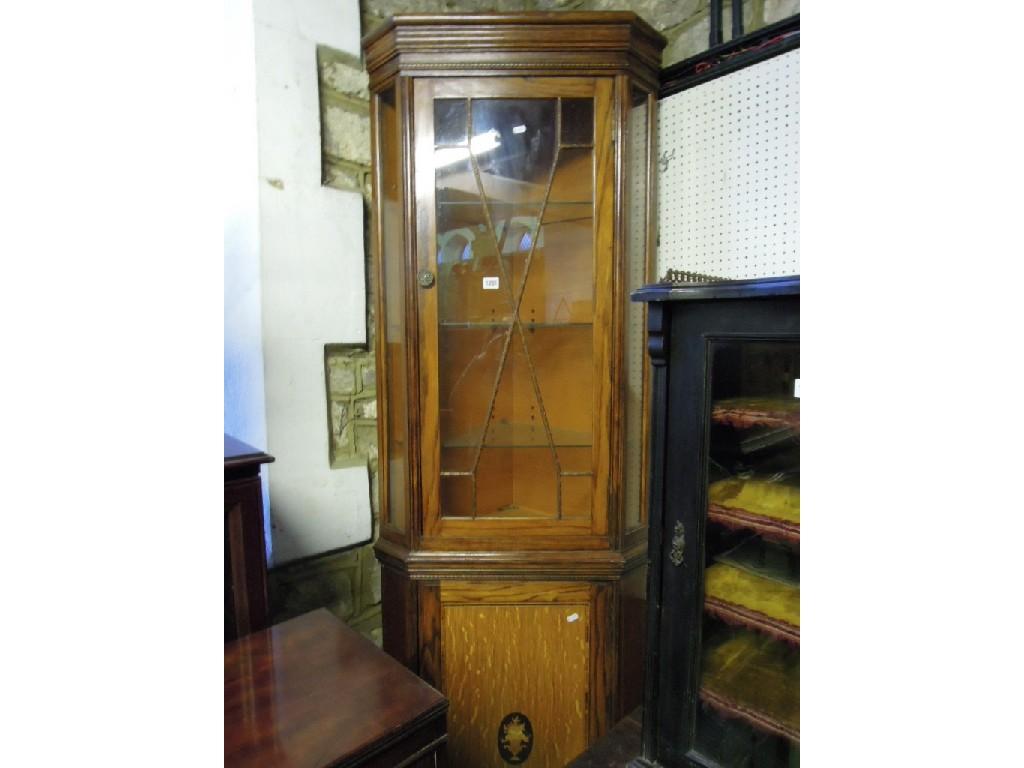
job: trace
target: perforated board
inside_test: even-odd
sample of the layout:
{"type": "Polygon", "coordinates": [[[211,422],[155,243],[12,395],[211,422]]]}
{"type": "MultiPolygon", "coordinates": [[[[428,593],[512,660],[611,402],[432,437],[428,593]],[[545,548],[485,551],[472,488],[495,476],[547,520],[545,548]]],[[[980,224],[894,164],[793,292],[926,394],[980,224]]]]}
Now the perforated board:
{"type": "Polygon", "coordinates": [[[669,268],[733,279],[799,274],[799,48],[659,100],[658,113],[657,276],[663,276],[669,268]]]}

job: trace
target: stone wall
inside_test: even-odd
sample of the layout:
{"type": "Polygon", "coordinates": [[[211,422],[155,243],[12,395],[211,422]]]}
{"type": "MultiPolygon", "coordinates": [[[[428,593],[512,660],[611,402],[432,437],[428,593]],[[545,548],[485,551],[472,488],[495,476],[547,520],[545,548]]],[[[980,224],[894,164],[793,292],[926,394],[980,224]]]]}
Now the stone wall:
{"type": "MultiPolygon", "coordinates": [[[[666,36],[668,43],[662,60],[665,67],[708,49],[709,32],[709,0],[423,0],[361,0],[362,31],[365,36],[391,14],[410,13],[551,10],[633,10],[666,36]]],[[[322,138],[322,184],[363,194],[368,226],[370,190],[369,100],[366,72],[360,59],[322,46],[318,50],[322,138]]],[[[375,533],[377,529],[377,474],[376,399],[373,342],[374,331],[372,270],[367,252],[367,347],[332,345],[325,350],[326,383],[330,417],[330,461],[332,467],[365,466],[370,475],[375,533]]],[[[370,545],[342,553],[328,555],[275,571],[272,575],[272,597],[277,621],[323,605],[380,643],[380,573],[370,545]]],[[[749,32],[799,12],[799,0],[744,0],[744,32],[749,32]]],[[[729,39],[731,27],[730,7],[725,8],[723,25],[725,39],[729,39]]]]}

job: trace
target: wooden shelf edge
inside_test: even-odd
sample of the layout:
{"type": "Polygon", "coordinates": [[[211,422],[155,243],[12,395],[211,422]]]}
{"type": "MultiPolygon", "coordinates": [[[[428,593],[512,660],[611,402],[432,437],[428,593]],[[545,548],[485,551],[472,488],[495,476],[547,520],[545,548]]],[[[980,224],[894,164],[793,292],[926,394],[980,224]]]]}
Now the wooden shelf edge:
{"type": "Polygon", "coordinates": [[[795,730],[771,717],[767,714],[745,706],[738,702],[733,701],[713,691],[702,687],[700,691],[700,699],[712,707],[721,714],[727,717],[734,717],[745,722],[753,727],[793,741],[799,743],[799,730],[795,730]]]}
{"type": "Polygon", "coordinates": [[[798,434],[800,429],[800,415],[799,410],[794,411],[762,409],[751,407],[720,405],[712,405],[711,419],[714,423],[726,425],[739,429],[745,429],[754,427],[791,428],[798,434]]]}
{"type": "Polygon", "coordinates": [[[713,597],[705,597],[705,611],[727,623],[739,625],[763,633],[775,639],[799,646],[800,642],[800,631],[799,627],[736,604],[726,602],[713,597]]]}
{"type": "Polygon", "coordinates": [[[767,537],[798,544],[800,540],[800,524],[759,515],[742,509],[721,506],[712,502],[708,506],[708,520],[732,528],[742,528],[752,530],[767,537]]]}

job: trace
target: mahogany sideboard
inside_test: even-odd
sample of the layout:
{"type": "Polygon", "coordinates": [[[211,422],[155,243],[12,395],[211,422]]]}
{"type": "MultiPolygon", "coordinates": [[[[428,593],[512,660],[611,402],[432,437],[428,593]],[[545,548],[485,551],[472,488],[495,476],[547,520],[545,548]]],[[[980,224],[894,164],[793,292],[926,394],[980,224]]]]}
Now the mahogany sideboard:
{"type": "Polygon", "coordinates": [[[260,477],[261,465],[275,461],[273,457],[225,433],[224,438],[225,568],[225,642],[267,626],[267,573],[261,481],[260,477]]]}
{"type": "Polygon", "coordinates": [[[444,696],[323,608],[225,644],[225,766],[232,768],[430,768],[443,764],[448,702],[444,696]]]}

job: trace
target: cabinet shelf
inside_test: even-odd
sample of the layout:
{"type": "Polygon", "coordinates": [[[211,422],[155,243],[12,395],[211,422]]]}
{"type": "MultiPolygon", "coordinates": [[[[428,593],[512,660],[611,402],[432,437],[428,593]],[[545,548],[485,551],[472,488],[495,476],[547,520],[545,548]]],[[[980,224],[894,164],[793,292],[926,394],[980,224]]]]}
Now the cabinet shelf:
{"type": "MultiPolygon", "coordinates": [[[[514,207],[522,209],[525,213],[529,206],[534,206],[538,208],[541,204],[540,200],[529,202],[516,202],[493,200],[487,200],[488,207],[514,207]]],[[[482,206],[481,200],[438,200],[437,205],[442,207],[457,206],[482,206]]],[[[579,201],[549,201],[546,206],[547,209],[556,208],[562,206],[580,206],[584,205],[591,206],[594,202],[587,200],[579,201]]]]}
{"type": "MultiPolygon", "coordinates": [[[[490,425],[482,448],[548,449],[550,447],[546,433],[539,422],[534,426],[522,423],[495,422],[490,425]]],[[[555,448],[592,448],[593,444],[591,435],[566,429],[554,429],[552,436],[555,448]]],[[[469,433],[463,432],[442,440],[441,449],[457,449],[476,448],[481,442],[481,434],[473,432],[469,433]]]]}
{"type": "MultiPolygon", "coordinates": [[[[496,510],[478,514],[474,517],[458,515],[445,515],[443,519],[450,520],[530,520],[555,520],[559,518],[555,511],[520,505],[510,505],[496,510]]],[[[561,520],[581,519],[583,516],[563,514],[561,520]]]]}
{"type": "MultiPolygon", "coordinates": [[[[443,229],[457,228],[482,224],[485,220],[482,203],[478,198],[467,200],[437,200],[437,212],[444,222],[443,229]]],[[[592,221],[594,214],[594,203],[590,201],[566,201],[564,202],[549,202],[544,208],[541,225],[551,225],[592,221]]],[[[541,204],[539,200],[530,202],[518,202],[487,200],[487,206],[496,227],[501,222],[517,219],[524,223],[533,222],[530,226],[531,237],[537,218],[541,213],[541,204]]],[[[523,253],[530,249],[526,248],[518,252],[523,253]]],[[[543,243],[539,243],[537,248],[542,248],[543,243]]],[[[516,239],[522,236],[521,232],[516,239]]]]}
{"type": "Polygon", "coordinates": [[[713,483],[708,487],[708,521],[731,528],[750,530],[770,538],[795,543],[800,543],[799,487],[760,480],[727,479],[713,483]]]}
{"type": "MultiPolygon", "coordinates": [[[[443,321],[438,324],[442,329],[449,330],[491,328],[506,328],[513,323],[510,320],[491,322],[479,322],[475,321],[465,322],[443,321]]],[[[592,328],[592,322],[521,322],[522,327],[529,330],[542,329],[585,328],[592,328]]]]}
{"type": "Polygon", "coordinates": [[[731,398],[715,401],[712,405],[711,418],[714,423],[726,425],[740,429],[755,427],[789,428],[799,431],[800,421],[800,401],[796,398],[731,398]]]}
{"type": "MultiPolygon", "coordinates": [[[[538,441],[530,443],[524,442],[510,442],[484,443],[483,448],[508,449],[546,449],[550,447],[548,442],[539,438],[538,441]]],[[[447,440],[441,445],[442,449],[461,449],[476,448],[478,443],[474,441],[447,440]]],[[[556,449],[561,448],[588,449],[593,447],[591,443],[577,442],[561,442],[557,441],[553,444],[556,449]]]]}
{"type": "Polygon", "coordinates": [[[705,655],[704,672],[699,693],[700,699],[723,716],[738,718],[756,729],[799,742],[799,652],[790,650],[785,644],[749,633],[742,632],[711,648],[705,655]]]}
{"type": "Polygon", "coordinates": [[[731,508],[709,503],[708,514],[708,521],[731,528],[751,530],[770,538],[799,544],[800,538],[800,524],[795,524],[748,512],[744,510],[731,508]]]}
{"type": "Polygon", "coordinates": [[[705,612],[730,624],[747,627],[777,639],[800,645],[799,586],[774,580],[728,563],[719,562],[709,567],[705,574],[705,612]]]}

